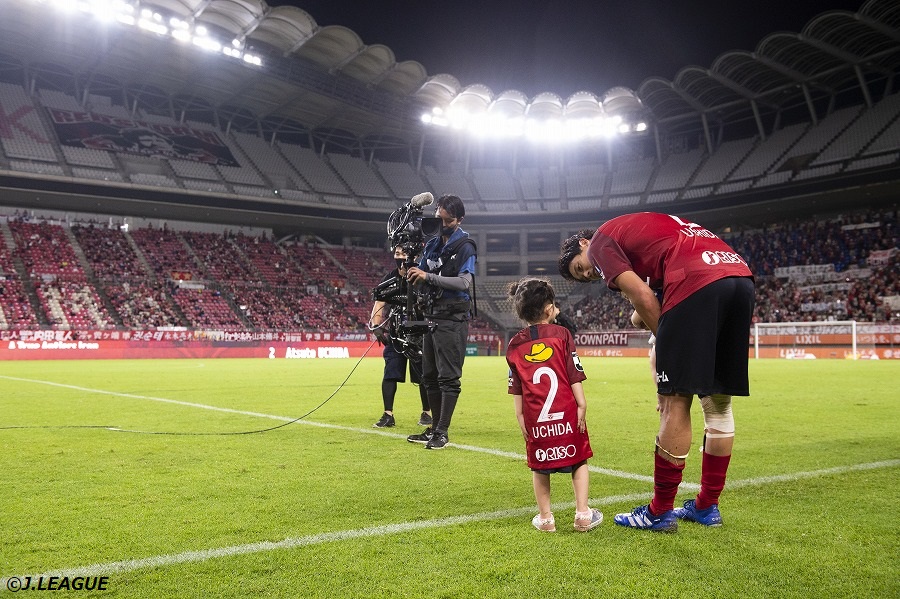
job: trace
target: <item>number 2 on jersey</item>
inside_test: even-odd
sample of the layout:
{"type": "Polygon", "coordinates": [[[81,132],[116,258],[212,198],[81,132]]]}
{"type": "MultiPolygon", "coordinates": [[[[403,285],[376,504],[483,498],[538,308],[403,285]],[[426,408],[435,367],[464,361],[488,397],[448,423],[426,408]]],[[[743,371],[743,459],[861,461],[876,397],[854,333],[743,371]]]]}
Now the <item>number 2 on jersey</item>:
{"type": "Polygon", "coordinates": [[[563,419],[564,412],[550,412],[551,407],[556,395],[558,388],[558,378],[556,372],[548,367],[544,366],[537,369],[534,373],[531,381],[536,385],[541,384],[541,379],[545,374],[549,380],[550,388],[538,418],[536,422],[550,422],[563,419]]]}

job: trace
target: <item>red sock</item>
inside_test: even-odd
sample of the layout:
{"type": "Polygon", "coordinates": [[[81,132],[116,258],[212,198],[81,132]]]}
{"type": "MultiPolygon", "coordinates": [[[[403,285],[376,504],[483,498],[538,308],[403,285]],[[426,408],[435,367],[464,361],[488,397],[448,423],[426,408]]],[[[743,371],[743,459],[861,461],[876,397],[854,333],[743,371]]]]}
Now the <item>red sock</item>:
{"type": "Polygon", "coordinates": [[[695,505],[698,510],[702,510],[707,508],[714,504],[718,504],[719,497],[725,485],[726,474],[729,464],[731,456],[715,456],[704,452],[702,458],[702,466],[700,486],[700,490],[695,501],[695,505]]]}
{"type": "Polygon", "coordinates": [[[651,513],[658,516],[674,508],[674,500],[681,482],[685,464],[676,465],[663,458],[656,452],[655,457],[654,484],[654,495],[649,507],[651,513]]]}

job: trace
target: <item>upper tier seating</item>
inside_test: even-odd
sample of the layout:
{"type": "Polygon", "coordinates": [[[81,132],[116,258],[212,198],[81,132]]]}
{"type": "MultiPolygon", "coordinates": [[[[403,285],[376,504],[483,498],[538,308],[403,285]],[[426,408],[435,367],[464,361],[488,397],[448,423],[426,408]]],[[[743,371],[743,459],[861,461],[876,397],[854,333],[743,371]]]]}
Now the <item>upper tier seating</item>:
{"type": "Polygon", "coordinates": [[[344,154],[335,153],[327,155],[330,163],[355,194],[365,197],[386,198],[391,197],[391,193],[363,160],[344,154]]]}
{"type": "Polygon", "coordinates": [[[395,196],[406,201],[415,195],[428,191],[428,186],[409,164],[405,163],[384,161],[380,161],[376,159],[375,163],[379,172],[395,196]]]}

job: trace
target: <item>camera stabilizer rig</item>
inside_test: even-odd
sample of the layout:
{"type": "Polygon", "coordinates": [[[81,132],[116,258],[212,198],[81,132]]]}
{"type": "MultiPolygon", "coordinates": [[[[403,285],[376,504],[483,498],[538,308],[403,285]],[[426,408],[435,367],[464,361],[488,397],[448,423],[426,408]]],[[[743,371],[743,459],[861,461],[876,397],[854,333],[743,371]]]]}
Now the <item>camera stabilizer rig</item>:
{"type": "MultiPolygon", "coordinates": [[[[425,310],[432,297],[427,293],[419,293],[411,287],[404,277],[394,277],[381,283],[372,290],[375,301],[380,301],[392,307],[387,323],[390,340],[396,350],[411,358],[420,357],[422,353],[422,342],[424,334],[433,328],[434,324],[424,319],[425,310]]],[[[432,193],[426,192],[415,196],[405,205],[395,210],[390,216],[387,223],[387,234],[391,249],[401,247],[407,257],[404,266],[407,270],[416,265],[415,259],[423,251],[426,241],[439,233],[442,225],[441,219],[433,217],[423,217],[424,207],[434,202],[432,193]]]]}

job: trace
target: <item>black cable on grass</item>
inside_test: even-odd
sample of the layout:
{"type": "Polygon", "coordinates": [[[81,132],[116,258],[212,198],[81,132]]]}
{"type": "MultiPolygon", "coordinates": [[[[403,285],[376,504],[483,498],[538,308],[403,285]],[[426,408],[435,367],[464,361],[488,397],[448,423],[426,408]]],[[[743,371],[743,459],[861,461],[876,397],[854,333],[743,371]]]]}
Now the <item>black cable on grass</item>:
{"type": "Polygon", "coordinates": [[[65,429],[72,428],[103,429],[113,432],[152,435],[187,436],[221,436],[244,435],[263,433],[273,431],[295,423],[311,415],[330,401],[344,386],[374,345],[377,341],[373,341],[366,349],[337,388],[324,400],[318,405],[306,413],[296,418],[278,425],[262,429],[227,432],[186,432],[164,431],[151,431],[124,429],[115,426],[93,425],[53,425],[31,426],[14,426],[0,427],[0,430],[21,429],[65,429]]]}

